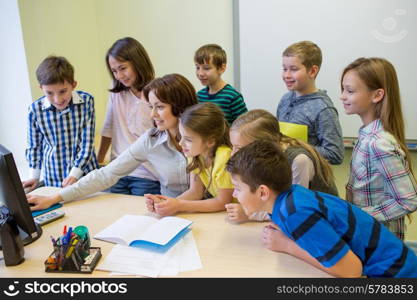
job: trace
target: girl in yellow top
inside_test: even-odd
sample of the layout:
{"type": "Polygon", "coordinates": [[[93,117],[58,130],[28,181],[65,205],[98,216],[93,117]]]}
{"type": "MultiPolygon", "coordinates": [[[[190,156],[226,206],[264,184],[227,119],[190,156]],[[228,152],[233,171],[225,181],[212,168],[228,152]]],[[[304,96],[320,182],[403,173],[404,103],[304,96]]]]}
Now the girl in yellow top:
{"type": "Polygon", "coordinates": [[[225,170],[225,166],[230,157],[232,151],[228,131],[228,125],[221,110],[215,104],[209,103],[200,103],[192,106],[185,110],[181,116],[179,122],[179,131],[181,135],[180,145],[184,154],[189,159],[189,164],[187,170],[190,174],[190,188],[182,194],[176,198],[171,198],[166,196],[145,194],[147,207],[150,212],[154,212],[162,216],[172,215],[178,212],[212,212],[225,210],[225,204],[232,202],[233,187],[230,174],[225,170]]]}

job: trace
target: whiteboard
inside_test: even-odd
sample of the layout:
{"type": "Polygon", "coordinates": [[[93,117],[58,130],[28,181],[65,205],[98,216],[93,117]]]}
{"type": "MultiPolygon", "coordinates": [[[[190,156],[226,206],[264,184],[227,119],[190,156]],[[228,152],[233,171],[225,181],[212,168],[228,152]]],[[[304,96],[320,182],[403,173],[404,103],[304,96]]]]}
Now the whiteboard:
{"type": "Polygon", "coordinates": [[[357,137],[361,121],[357,115],[346,115],[340,100],[340,77],[344,67],[357,58],[374,56],[388,59],[395,67],[399,78],[403,109],[406,125],[406,139],[417,139],[417,0],[293,0],[289,1],[277,0],[234,0],[235,77],[235,85],[241,92],[249,109],[260,108],[268,110],[275,115],[280,98],[287,90],[281,78],[282,62],[282,53],[289,44],[303,40],[313,41],[322,49],[323,62],[316,81],[317,88],[326,90],[338,111],[344,137],[357,137]]]}

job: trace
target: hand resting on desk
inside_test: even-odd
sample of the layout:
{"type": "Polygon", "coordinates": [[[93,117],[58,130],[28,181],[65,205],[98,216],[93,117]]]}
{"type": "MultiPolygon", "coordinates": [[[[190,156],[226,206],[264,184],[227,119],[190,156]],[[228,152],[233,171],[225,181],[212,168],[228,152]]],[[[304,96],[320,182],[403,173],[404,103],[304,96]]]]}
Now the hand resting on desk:
{"type": "Polygon", "coordinates": [[[39,182],[39,180],[37,179],[28,179],[30,180],[22,181],[23,188],[25,189],[25,193],[28,193],[32,191],[38,186],[39,182]]]}
{"type": "Polygon", "coordinates": [[[145,194],[144,196],[146,199],[146,205],[149,212],[156,213],[160,215],[161,216],[168,216],[176,214],[179,210],[179,204],[177,199],[161,195],[159,195],[145,194]]]}
{"type": "Polygon", "coordinates": [[[225,205],[225,206],[227,213],[228,219],[233,222],[238,223],[249,221],[249,217],[246,214],[241,204],[239,203],[229,203],[225,205]]]}
{"type": "Polygon", "coordinates": [[[50,196],[44,196],[28,194],[26,196],[29,204],[31,204],[30,208],[32,211],[37,210],[45,209],[48,208],[54,204],[59,202],[63,200],[59,194],[57,194],[50,196]]]}
{"type": "Polygon", "coordinates": [[[288,243],[292,243],[293,241],[286,236],[278,227],[275,223],[271,223],[264,227],[262,234],[262,242],[266,248],[272,251],[288,253],[287,247],[288,243]]]}

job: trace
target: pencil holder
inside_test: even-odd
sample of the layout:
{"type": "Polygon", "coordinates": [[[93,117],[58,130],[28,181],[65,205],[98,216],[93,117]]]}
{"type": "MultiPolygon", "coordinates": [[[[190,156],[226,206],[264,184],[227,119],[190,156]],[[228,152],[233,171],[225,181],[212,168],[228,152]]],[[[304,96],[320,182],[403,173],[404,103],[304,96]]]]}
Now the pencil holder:
{"type": "Polygon", "coordinates": [[[48,257],[45,262],[45,272],[86,273],[91,273],[94,269],[101,256],[101,251],[99,247],[90,247],[90,239],[87,227],[83,226],[77,226],[73,231],[71,226],[67,233],[64,227],[64,235],[56,240],[52,237],[51,238],[53,246],[53,252],[48,257]]]}

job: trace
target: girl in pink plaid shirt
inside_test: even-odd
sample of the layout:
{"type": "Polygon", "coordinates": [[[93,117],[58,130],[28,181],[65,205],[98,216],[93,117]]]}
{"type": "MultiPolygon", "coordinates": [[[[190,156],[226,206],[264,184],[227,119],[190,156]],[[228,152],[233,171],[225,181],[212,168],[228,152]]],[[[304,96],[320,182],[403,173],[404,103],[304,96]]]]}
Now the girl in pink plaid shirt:
{"type": "Polygon", "coordinates": [[[352,155],[350,176],[346,188],[346,199],[360,207],[386,226],[399,238],[403,240],[405,232],[405,216],[416,210],[417,206],[417,186],[412,167],[410,156],[405,143],[404,122],[402,113],[398,80],[395,69],[391,63],[381,58],[359,58],[345,68],[342,75],[341,85],[342,91],[341,98],[346,113],[359,115],[364,125],[359,130],[358,141],[354,148],[352,155]]]}

